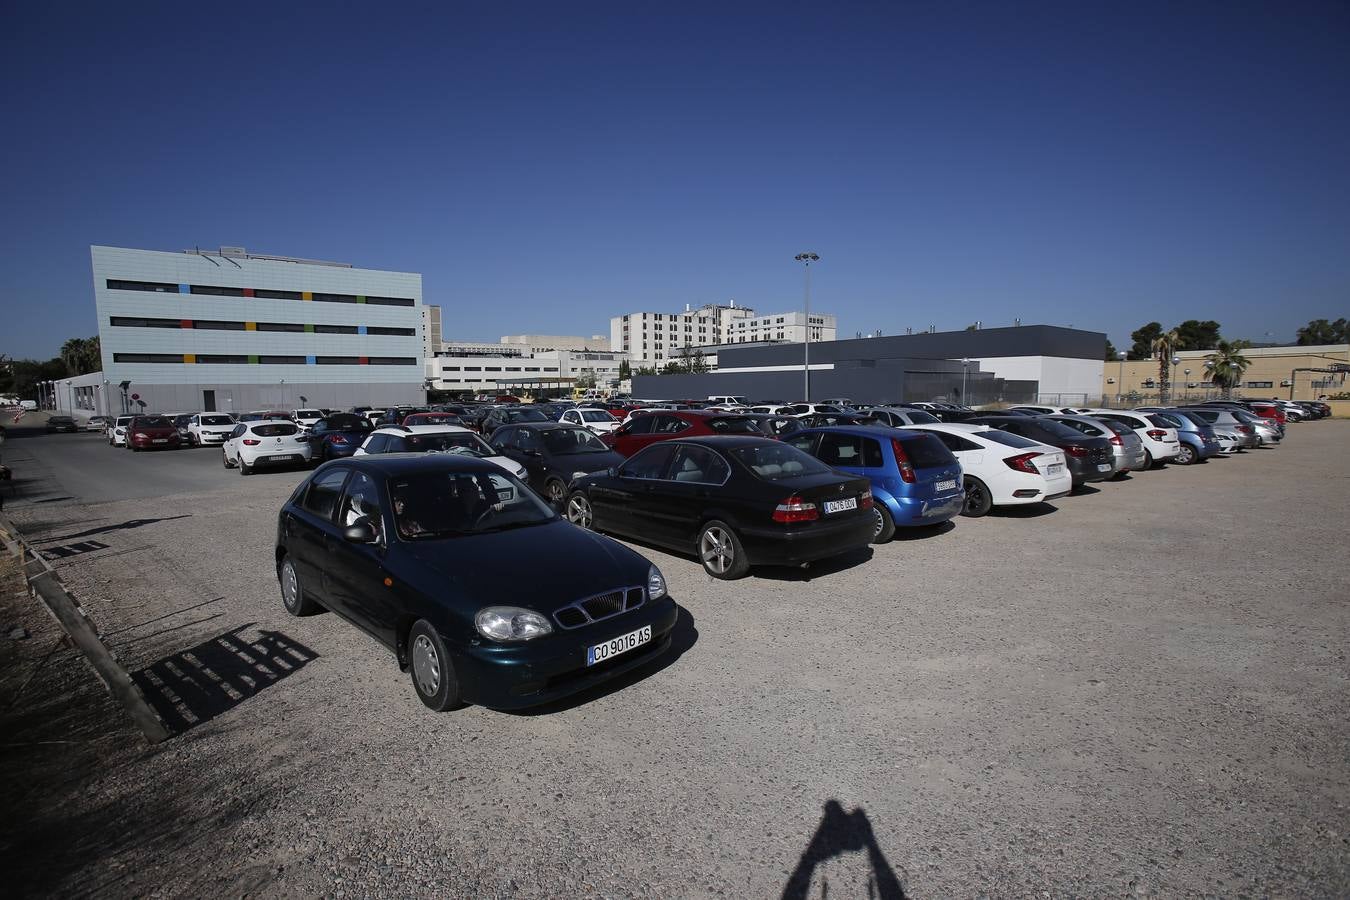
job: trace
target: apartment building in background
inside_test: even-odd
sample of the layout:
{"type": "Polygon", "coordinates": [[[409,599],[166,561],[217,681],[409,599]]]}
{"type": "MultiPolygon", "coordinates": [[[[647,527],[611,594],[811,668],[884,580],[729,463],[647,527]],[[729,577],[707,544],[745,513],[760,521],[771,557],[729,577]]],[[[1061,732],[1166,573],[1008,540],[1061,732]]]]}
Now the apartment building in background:
{"type": "Polygon", "coordinates": [[[421,274],[357,268],[349,264],[252,253],[238,247],[177,252],[92,246],[91,261],[103,365],[98,409],[120,413],[125,397],[134,408],[162,412],[210,410],[236,412],[267,408],[340,407],[421,402],[422,398],[424,336],[421,274]]]}
{"type": "Polygon", "coordinates": [[[645,366],[659,368],[672,360],[679,360],[698,348],[743,343],[778,342],[831,341],[836,339],[837,321],[834,315],[812,312],[809,323],[804,312],[787,312],[759,316],[751,308],[737,305],[733,301],[727,305],[711,304],[694,309],[687,305],[684,313],[636,312],[610,318],[610,348],[627,354],[634,368],[645,366]]]}

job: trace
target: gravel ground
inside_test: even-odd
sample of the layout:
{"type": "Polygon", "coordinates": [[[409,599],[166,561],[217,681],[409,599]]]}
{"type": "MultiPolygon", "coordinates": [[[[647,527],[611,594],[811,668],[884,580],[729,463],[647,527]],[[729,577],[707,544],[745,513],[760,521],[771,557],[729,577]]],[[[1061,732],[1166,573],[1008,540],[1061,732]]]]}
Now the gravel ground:
{"type": "Polygon", "coordinates": [[[1294,425],[1283,448],[1139,474],[1033,510],[959,523],[808,572],[766,570],[732,585],[709,580],[693,560],[638,547],[660,565],[685,611],[676,653],[610,687],[537,714],[425,711],[387,653],[331,614],[298,620],[283,614],[270,561],[276,508],[304,473],[269,473],[246,479],[224,470],[211,450],[152,455],[112,451],[91,436],[14,437],[4,450],[20,481],[6,511],[39,546],[68,554],[53,562],[131,670],[148,668],[186,704],[177,738],[148,750],[99,710],[102,737],[75,734],[69,757],[105,761],[60,780],[28,754],[1,775],[26,827],[4,832],[7,877],[21,894],[592,896],[885,896],[893,883],[909,896],[994,895],[1345,896],[1350,890],[1350,673],[1345,654],[1350,586],[1343,526],[1350,514],[1350,421],[1294,425]],[[138,499],[90,503],[90,467],[103,485],[134,484],[138,499]],[[203,659],[232,689],[174,681],[203,659]],[[181,493],[182,466],[198,468],[193,490],[181,493]],[[159,466],[174,467],[161,496],[153,493],[159,466]]]}

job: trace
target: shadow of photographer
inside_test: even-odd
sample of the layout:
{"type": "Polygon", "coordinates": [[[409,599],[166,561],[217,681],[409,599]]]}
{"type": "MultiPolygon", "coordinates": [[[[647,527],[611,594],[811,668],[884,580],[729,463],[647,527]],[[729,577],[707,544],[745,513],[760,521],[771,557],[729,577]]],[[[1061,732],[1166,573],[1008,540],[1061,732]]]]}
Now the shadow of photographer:
{"type": "Polygon", "coordinates": [[[903,900],[906,896],[902,883],[876,841],[872,827],[865,812],[861,807],[847,813],[836,799],[825,802],[823,817],[783,890],[782,900],[808,900],[814,882],[819,885],[815,896],[823,898],[830,896],[829,875],[820,868],[826,863],[853,853],[865,853],[866,864],[871,869],[866,874],[866,896],[887,900],[903,900]]]}

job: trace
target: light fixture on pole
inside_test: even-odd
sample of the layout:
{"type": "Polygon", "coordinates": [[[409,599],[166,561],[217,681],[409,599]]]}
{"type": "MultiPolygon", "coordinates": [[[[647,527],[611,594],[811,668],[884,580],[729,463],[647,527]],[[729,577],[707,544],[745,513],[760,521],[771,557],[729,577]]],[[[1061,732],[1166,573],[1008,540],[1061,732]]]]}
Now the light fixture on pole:
{"type": "MultiPolygon", "coordinates": [[[[1186,381],[1185,388],[1189,390],[1190,382],[1190,378],[1192,370],[1188,368],[1182,371],[1186,377],[1186,381]]],[[[1183,399],[1188,398],[1188,394],[1183,394],[1183,399]]]]}
{"type": "Polygon", "coordinates": [[[961,392],[960,405],[964,406],[968,406],[967,395],[967,379],[968,367],[971,360],[968,358],[962,358],[963,374],[961,392]]]}
{"type": "Polygon", "coordinates": [[[1174,386],[1176,381],[1176,368],[1180,361],[1180,356],[1174,354],[1171,359],[1172,367],[1171,379],[1168,388],[1168,396],[1169,400],[1174,396],[1175,390],[1174,386]]]}
{"type": "Polygon", "coordinates": [[[803,371],[804,379],[804,390],[803,403],[810,403],[809,343],[811,336],[810,303],[810,264],[817,261],[821,258],[813,252],[804,252],[796,255],[793,259],[804,264],[804,300],[805,314],[804,359],[803,371]]]}
{"type": "Polygon", "coordinates": [[[1123,381],[1123,374],[1124,362],[1127,356],[1127,351],[1118,351],[1117,354],[1119,362],[1119,374],[1117,386],[1117,405],[1120,406],[1122,401],[1123,381]]]}

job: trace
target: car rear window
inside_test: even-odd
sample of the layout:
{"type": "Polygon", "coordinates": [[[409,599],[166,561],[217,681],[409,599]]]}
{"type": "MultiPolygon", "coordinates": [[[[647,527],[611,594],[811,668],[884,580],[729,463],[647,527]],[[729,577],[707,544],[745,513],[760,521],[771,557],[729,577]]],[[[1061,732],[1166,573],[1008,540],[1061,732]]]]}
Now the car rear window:
{"type": "Polygon", "coordinates": [[[296,425],[288,423],[276,423],[274,424],[261,424],[252,426],[251,430],[253,434],[264,437],[277,437],[294,435],[300,431],[296,425]]]}
{"type": "Polygon", "coordinates": [[[205,415],[200,418],[201,425],[217,426],[234,425],[233,421],[228,415],[205,415]]]}
{"type": "Polygon", "coordinates": [[[898,439],[914,469],[921,469],[953,465],[958,461],[948,448],[934,435],[926,434],[898,439]]]}
{"type": "Polygon", "coordinates": [[[1176,423],[1168,420],[1165,416],[1158,414],[1148,414],[1145,417],[1150,424],[1160,428],[1176,428],[1176,423]]]}
{"type": "Polygon", "coordinates": [[[832,470],[814,457],[786,444],[776,443],[735,448],[730,452],[737,460],[759,478],[772,481],[809,475],[827,474],[832,470]]]}
{"type": "Polygon", "coordinates": [[[718,417],[709,419],[707,423],[710,429],[716,433],[739,434],[762,434],[763,432],[754,420],[746,417],[718,417]]]}
{"type": "Polygon", "coordinates": [[[1206,422],[1212,424],[1218,421],[1220,417],[1218,412],[1209,410],[1191,410],[1189,414],[1200,418],[1206,422]]]}
{"type": "Polygon", "coordinates": [[[456,433],[422,434],[412,434],[404,437],[409,452],[434,452],[465,453],[478,456],[492,456],[495,452],[488,444],[475,434],[466,432],[456,433]]]}
{"type": "Polygon", "coordinates": [[[166,417],[160,416],[142,416],[136,418],[133,423],[135,427],[142,428],[169,428],[174,427],[172,421],[166,417]]]}
{"type": "Polygon", "coordinates": [[[1084,436],[1083,432],[1060,422],[1046,419],[1039,419],[1033,423],[1029,422],[1026,427],[1034,433],[1038,429],[1051,437],[1060,440],[1079,440],[1084,436]]]}
{"type": "Polygon", "coordinates": [[[1040,443],[1020,435],[991,428],[990,430],[976,433],[979,438],[1019,449],[1036,446],[1040,443]]]}
{"type": "Polygon", "coordinates": [[[325,423],[326,430],[355,431],[367,432],[374,429],[368,418],[353,414],[337,414],[326,418],[325,423]]]}

